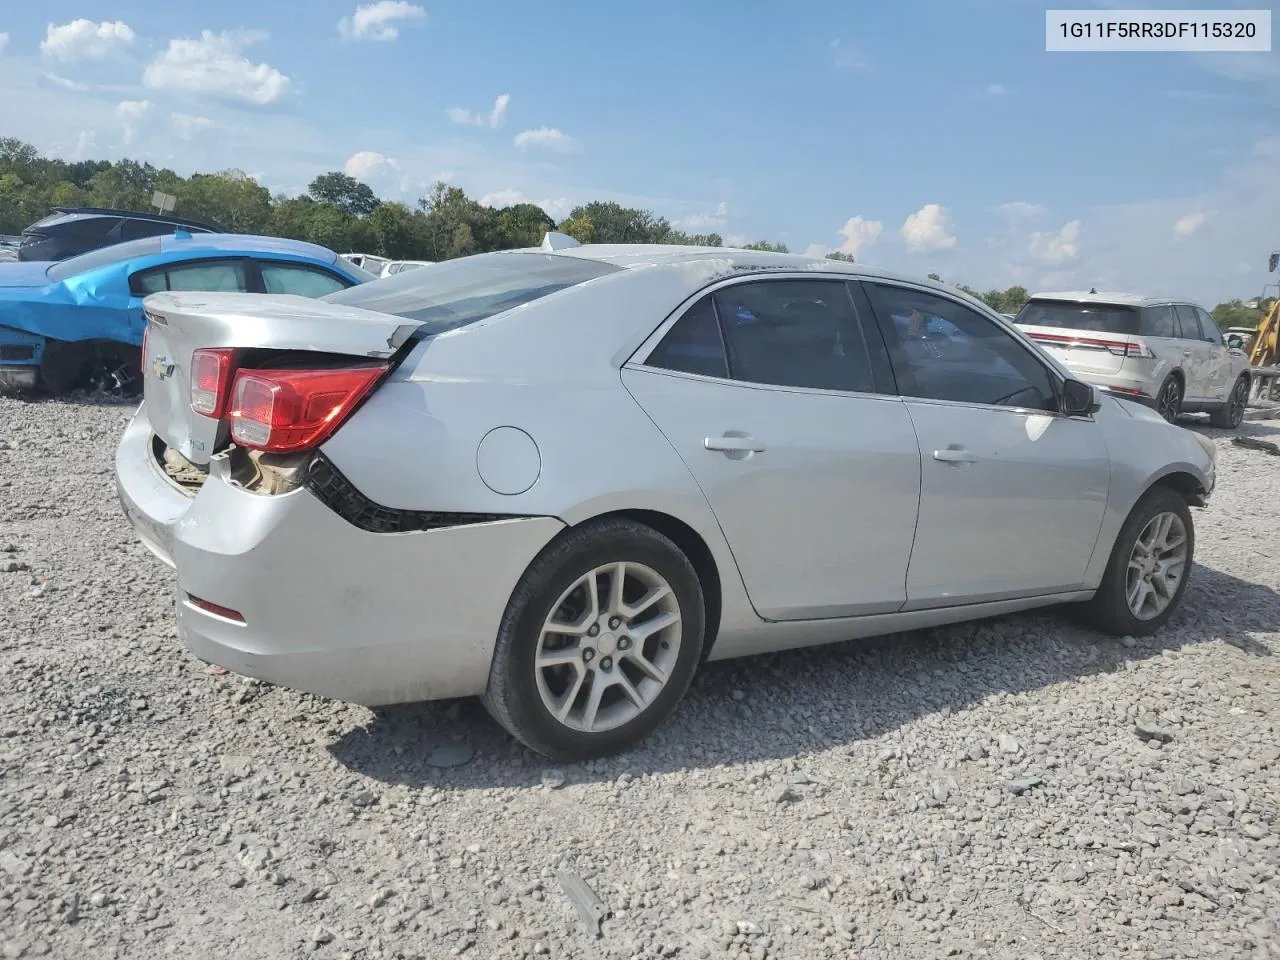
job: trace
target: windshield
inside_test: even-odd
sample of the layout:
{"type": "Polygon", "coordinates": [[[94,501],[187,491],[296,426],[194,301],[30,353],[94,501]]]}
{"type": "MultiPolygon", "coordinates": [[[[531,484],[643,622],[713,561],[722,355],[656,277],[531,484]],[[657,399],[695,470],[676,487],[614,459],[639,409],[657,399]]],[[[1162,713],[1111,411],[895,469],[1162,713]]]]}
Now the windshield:
{"type": "Polygon", "coordinates": [[[57,282],[82,273],[137,257],[155,254],[161,251],[162,237],[154,236],[108,246],[57,262],[48,268],[46,275],[50,281],[57,282]]]}
{"type": "Polygon", "coordinates": [[[439,333],[475,322],[566,288],[623,269],[610,264],[568,256],[528,253],[494,253],[466,257],[434,264],[431,271],[409,270],[328,295],[323,299],[402,317],[423,323],[427,333],[439,333]]]}
{"type": "Polygon", "coordinates": [[[1136,335],[1139,331],[1139,311],[1135,308],[1121,305],[1090,303],[1073,303],[1057,301],[1038,301],[1032,300],[1025,305],[1014,321],[1018,324],[1117,334],[1136,335]]]}

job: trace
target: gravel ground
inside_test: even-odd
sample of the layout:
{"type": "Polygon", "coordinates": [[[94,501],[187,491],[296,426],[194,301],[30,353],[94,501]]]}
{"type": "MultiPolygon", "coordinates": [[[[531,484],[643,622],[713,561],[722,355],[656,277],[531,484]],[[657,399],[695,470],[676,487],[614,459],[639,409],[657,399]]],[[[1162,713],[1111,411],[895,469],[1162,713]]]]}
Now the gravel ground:
{"type": "MultiPolygon", "coordinates": [[[[222,675],[191,658],[175,640],[169,572],[136,544],[113,497],[112,451],[131,406],[67,402],[28,405],[0,398],[0,784],[0,941],[3,957],[146,958],[680,957],[885,958],[1280,957],[1280,459],[1230,445],[1218,431],[1221,481],[1211,508],[1197,512],[1199,559],[1182,611],[1157,639],[1107,640],[1051,613],[706,667],[675,719],[638,751],[606,762],[555,769],[517,747],[471,701],[370,711],[222,675]],[[556,876],[563,868],[586,878],[611,912],[597,940],[575,913],[556,876]]],[[[1246,422],[1243,433],[1280,440],[1280,421],[1246,422]]]]}

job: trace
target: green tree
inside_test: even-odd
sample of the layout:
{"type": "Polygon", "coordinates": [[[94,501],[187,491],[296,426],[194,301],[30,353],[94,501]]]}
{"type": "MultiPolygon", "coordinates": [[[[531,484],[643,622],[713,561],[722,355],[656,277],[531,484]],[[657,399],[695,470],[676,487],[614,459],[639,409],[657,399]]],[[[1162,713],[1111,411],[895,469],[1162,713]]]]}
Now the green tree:
{"type": "Polygon", "coordinates": [[[418,255],[424,244],[425,221],[421,213],[416,213],[403,204],[395,202],[383,202],[372,212],[367,221],[373,237],[373,252],[380,256],[398,260],[407,259],[419,259],[418,255]]]}
{"type": "Polygon", "coordinates": [[[534,246],[540,244],[544,235],[549,231],[555,230],[555,221],[536,205],[529,203],[520,203],[498,211],[496,227],[502,248],[507,249],[534,246]]]}
{"type": "Polygon", "coordinates": [[[942,279],[939,274],[935,273],[929,273],[927,278],[937,282],[942,282],[942,279]]]}
{"type": "Polygon", "coordinates": [[[228,170],[212,175],[196,174],[185,181],[175,184],[177,203],[176,210],[182,215],[209,221],[230,232],[245,233],[260,233],[269,227],[272,217],[270,192],[240,170],[228,170]]]}
{"type": "Polygon", "coordinates": [[[826,259],[840,261],[850,263],[856,263],[856,258],[851,254],[837,250],[826,254],[826,259]]]}
{"type": "MultiPolygon", "coordinates": [[[[1251,307],[1238,297],[1218,304],[1210,312],[1219,329],[1225,330],[1231,327],[1241,327],[1256,328],[1265,314],[1264,303],[1256,307],[1251,307]]],[[[1269,307],[1269,301],[1265,301],[1266,306],[1269,307]]]]}
{"type": "Polygon", "coordinates": [[[789,250],[786,244],[761,240],[754,242],[745,244],[742,249],[788,254],[789,250]]]}
{"type": "Polygon", "coordinates": [[[316,177],[309,186],[308,191],[310,196],[319,202],[333,204],[350,216],[361,217],[371,215],[380,202],[370,187],[345,173],[338,171],[333,171],[316,177]]]}

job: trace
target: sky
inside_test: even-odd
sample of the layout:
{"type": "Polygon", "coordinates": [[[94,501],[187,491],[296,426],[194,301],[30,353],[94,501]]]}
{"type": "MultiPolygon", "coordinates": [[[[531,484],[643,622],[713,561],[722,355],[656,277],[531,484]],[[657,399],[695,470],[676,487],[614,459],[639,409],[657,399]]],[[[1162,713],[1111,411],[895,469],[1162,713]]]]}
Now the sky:
{"type": "Polygon", "coordinates": [[[1255,298],[1280,275],[1266,273],[1267,254],[1280,248],[1280,53],[1046,53],[1045,5],[1013,0],[810,1],[801,7],[762,0],[520,3],[513,0],[312,0],[307,4],[237,0],[208,4],[129,0],[0,3],[0,131],[66,159],[140,159],[187,174],[238,167],[275,192],[298,193],[319,173],[344,168],[385,198],[413,202],[440,179],[492,205],[534,201],[559,220],[577,203],[599,199],[650,209],[690,232],[719,232],[729,242],[780,240],[797,252],[842,249],[867,263],[987,288],[1102,289],[1194,297],[1210,306],[1228,297],[1255,298]]]}

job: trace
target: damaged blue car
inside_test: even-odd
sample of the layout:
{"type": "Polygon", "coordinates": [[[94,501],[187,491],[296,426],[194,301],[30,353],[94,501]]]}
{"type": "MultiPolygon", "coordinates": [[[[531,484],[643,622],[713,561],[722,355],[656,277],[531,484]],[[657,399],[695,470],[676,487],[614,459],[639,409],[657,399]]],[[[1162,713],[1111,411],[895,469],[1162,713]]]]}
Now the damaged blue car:
{"type": "Polygon", "coordinates": [[[314,244],[278,238],[233,234],[192,234],[179,230],[173,234],[124,242],[56,262],[0,262],[0,391],[17,392],[40,389],[55,395],[82,387],[132,392],[140,388],[140,347],[145,326],[142,303],[149,294],[165,291],[205,291],[289,294],[318,297],[374,279],[373,275],[339,257],[335,252],[314,244]]]}

